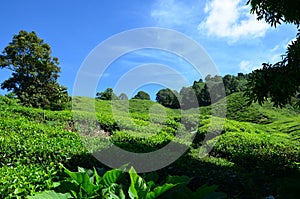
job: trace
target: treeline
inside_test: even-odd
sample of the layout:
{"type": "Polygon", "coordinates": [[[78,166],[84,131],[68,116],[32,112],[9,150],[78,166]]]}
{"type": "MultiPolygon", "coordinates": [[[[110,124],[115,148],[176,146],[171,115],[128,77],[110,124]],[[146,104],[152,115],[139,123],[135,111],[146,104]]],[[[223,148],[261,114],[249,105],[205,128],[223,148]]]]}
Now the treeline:
{"type": "MultiPolygon", "coordinates": [[[[166,88],[159,90],[156,95],[156,101],[166,107],[176,109],[180,108],[183,109],[188,109],[197,107],[202,106],[206,106],[219,100],[227,95],[237,92],[244,91],[246,87],[248,77],[249,76],[239,72],[237,76],[232,75],[218,76],[213,76],[209,75],[204,78],[197,81],[194,81],[193,85],[188,87],[182,87],[180,92],[166,88]]],[[[128,96],[124,93],[122,93],[118,96],[114,93],[112,88],[107,88],[105,91],[96,93],[96,98],[102,100],[129,100],[128,96]]],[[[150,100],[150,95],[144,91],[140,91],[131,99],[150,100]]]]}
{"type": "Polygon", "coordinates": [[[156,101],[166,107],[173,108],[178,109],[176,108],[188,109],[197,107],[202,106],[206,106],[219,100],[227,95],[237,92],[243,91],[246,89],[247,77],[249,76],[239,72],[237,76],[231,75],[225,75],[224,77],[220,76],[214,76],[208,75],[204,80],[200,79],[199,81],[194,81],[193,85],[189,87],[182,87],[179,93],[175,91],[168,88],[162,89],[156,94],[156,101]]]}
{"type": "MultiPolygon", "coordinates": [[[[105,100],[127,100],[129,99],[127,95],[124,93],[122,93],[118,96],[114,93],[112,88],[107,88],[105,91],[101,92],[97,92],[96,97],[96,99],[105,100]]],[[[150,100],[150,95],[147,93],[143,91],[139,91],[132,99],[149,100],[150,100]]]]}

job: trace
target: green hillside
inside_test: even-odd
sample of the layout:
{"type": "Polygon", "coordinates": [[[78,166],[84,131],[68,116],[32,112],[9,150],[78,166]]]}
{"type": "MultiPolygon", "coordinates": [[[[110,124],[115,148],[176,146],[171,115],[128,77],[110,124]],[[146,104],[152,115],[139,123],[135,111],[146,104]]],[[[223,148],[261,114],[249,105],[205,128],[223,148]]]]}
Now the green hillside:
{"type": "Polygon", "coordinates": [[[168,175],[185,175],[193,178],[188,186],[193,190],[204,184],[210,185],[215,184],[219,186],[218,190],[226,193],[229,198],[259,198],[271,195],[277,198],[296,198],[300,193],[296,183],[300,184],[300,118],[299,111],[290,107],[280,109],[272,107],[270,102],[261,107],[256,103],[248,107],[242,93],[230,94],[226,99],[226,107],[222,101],[213,105],[214,109],[227,110],[224,124],[223,119],[215,116],[210,116],[211,107],[204,107],[183,111],[168,109],[152,101],[142,100],[95,101],[95,110],[91,109],[94,100],[81,97],[73,98],[73,105],[74,113],[70,110],[60,111],[49,111],[24,107],[18,104],[15,100],[0,96],[0,198],[25,197],[44,190],[54,189],[56,182],[65,178],[59,163],[72,170],[76,170],[78,165],[85,168],[108,168],[97,161],[90,153],[107,148],[109,144],[108,140],[121,148],[137,153],[154,151],[173,141],[179,146],[188,146],[189,150],[179,159],[167,167],[157,171],[160,181],[168,175]],[[202,141],[207,133],[213,134],[218,132],[222,134],[216,138],[216,144],[206,157],[200,158],[201,146],[209,146],[214,140],[203,145],[202,141]],[[195,139],[192,143],[186,139],[193,135],[189,132],[195,132],[195,139]],[[97,121],[89,122],[94,115],[97,121]],[[216,122],[211,127],[211,121],[216,122]]]}

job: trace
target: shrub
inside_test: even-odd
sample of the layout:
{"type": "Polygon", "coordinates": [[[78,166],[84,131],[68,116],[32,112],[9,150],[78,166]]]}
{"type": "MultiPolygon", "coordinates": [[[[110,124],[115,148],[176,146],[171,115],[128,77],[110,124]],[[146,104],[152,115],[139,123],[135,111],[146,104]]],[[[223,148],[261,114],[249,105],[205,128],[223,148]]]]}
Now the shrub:
{"type": "Polygon", "coordinates": [[[275,174],[279,174],[283,171],[299,167],[300,157],[299,150],[300,148],[298,143],[283,139],[278,139],[267,134],[263,134],[249,133],[230,132],[220,136],[216,144],[211,152],[212,156],[225,158],[248,170],[255,170],[264,173],[275,174]]]}

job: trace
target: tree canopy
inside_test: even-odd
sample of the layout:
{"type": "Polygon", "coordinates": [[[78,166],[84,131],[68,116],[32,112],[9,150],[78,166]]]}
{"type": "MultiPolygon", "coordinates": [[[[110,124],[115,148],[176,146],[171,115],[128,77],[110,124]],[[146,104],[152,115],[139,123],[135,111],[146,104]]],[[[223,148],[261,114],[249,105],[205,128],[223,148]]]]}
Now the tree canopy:
{"type": "Polygon", "coordinates": [[[120,98],[114,93],[112,88],[107,88],[105,91],[101,92],[97,92],[96,97],[97,99],[104,100],[117,100],[120,98]]]}
{"type": "Polygon", "coordinates": [[[167,88],[165,89],[161,89],[156,95],[156,101],[166,107],[173,108],[180,108],[180,105],[178,97],[179,97],[178,93],[175,91],[170,90],[172,89],[167,88]]]}
{"type": "Polygon", "coordinates": [[[176,91],[167,88],[159,90],[156,96],[156,101],[164,106],[171,108],[177,108],[186,109],[195,108],[201,106],[206,106],[219,100],[224,97],[224,88],[227,95],[237,92],[244,91],[246,87],[245,86],[247,82],[248,77],[249,76],[239,72],[237,76],[231,75],[225,75],[224,77],[216,75],[216,76],[207,75],[204,82],[201,78],[197,81],[194,81],[193,85],[188,87],[182,87],[179,93],[176,91]]]}
{"type": "Polygon", "coordinates": [[[12,40],[4,50],[0,56],[0,68],[5,68],[11,70],[12,74],[10,78],[6,80],[1,84],[1,88],[13,92],[20,101],[26,106],[39,107],[47,109],[58,110],[64,109],[70,99],[67,93],[66,87],[60,86],[57,80],[59,76],[60,70],[58,58],[54,57],[51,57],[51,50],[50,46],[37,36],[35,32],[27,32],[23,30],[16,35],[14,35],[12,40]]]}
{"type": "Polygon", "coordinates": [[[274,106],[282,107],[287,104],[291,103],[291,99],[295,96],[299,90],[300,82],[299,75],[300,77],[300,28],[299,30],[300,22],[300,0],[283,0],[279,1],[267,0],[249,0],[247,4],[251,4],[251,13],[256,13],[259,21],[263,19],[272,26],[276,27],[278,25],[282,23],[294,24],[299,29],[295,39],[288,45],[286,53],[283,55],[282,60],[274,64],[266,63],[262,64],[262,69],[254,70],[249,76],[249,80],[245,94],[249,99],[249,103],[256,102],[262,104],[269,98],[274,104],[274,106]]]}
{"type": "Polygon", "coordinates": [[[184,87],[180,90],[181,106],[182,109],[186,109],[198,107],[198,102],[197,97],[195,91],[196,90],[192,87],[184,87]]]}
{"type": "Polygon", "coordinates": [[[134,99],[149,100],[150,100],[150,95],[147,93],[143,91],[139,91],[133,98],[134,99]]]}

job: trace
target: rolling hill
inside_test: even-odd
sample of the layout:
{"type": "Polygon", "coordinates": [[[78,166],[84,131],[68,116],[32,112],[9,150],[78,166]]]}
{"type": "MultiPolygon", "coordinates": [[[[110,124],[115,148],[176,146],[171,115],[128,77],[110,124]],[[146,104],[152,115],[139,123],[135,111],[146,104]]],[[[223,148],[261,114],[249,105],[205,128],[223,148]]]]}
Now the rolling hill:
{"type": "Polygon", "coordinates": [[[283,109],[275,108],[269,103],[263,105],[253,104],[248,107],[242,93],[235,93],[213,105],[215,110],[226,111],[226,119],[210,115],[211,107],[204,107],[184,111],[168,109],[154,102],[145,100],[116,101],[112,103],[108,101],[95,100],[95,108],[91,109],[94,100],[81,97],[73,98],[73,110],[57,111],[44,110],[24,107],[18,104],[16,100],[4,97],[0,97],[0,187],[0,198],[23,197],[44,190],[51,189],[55,186],[54,182],[64,177],[59,166],[60,163],[73,170],[78,166],[89,168],[96,167],[109,169],[94,158],[91,153],[106,149],[112,143],[126,150],[138,153],[147,153],[158,149],[173,141],[179,146],[186,146],[190,149],[175,162],[168,166],[157,171],[162,180],[167,174],[176,175],[186,175],[194,178],[189,186],[193,189],[205,183],[218,185],[220,190],[226,193],[229,198],[258,198],[272,195],[277,198],[292,198],[300,194],[296,184],[300,182],[299,174],[300,160],[300,117],[299,110],[289,107],[283,109]],[[216,143],[207,156],[203,158],[198,157],[204,146],[209,146],[216,143]],[[213,135],[222,134],[207,143],[201,143],[206,135],[213,135]],[[195,134],[193,142],[186,140],[195,134]]]}

